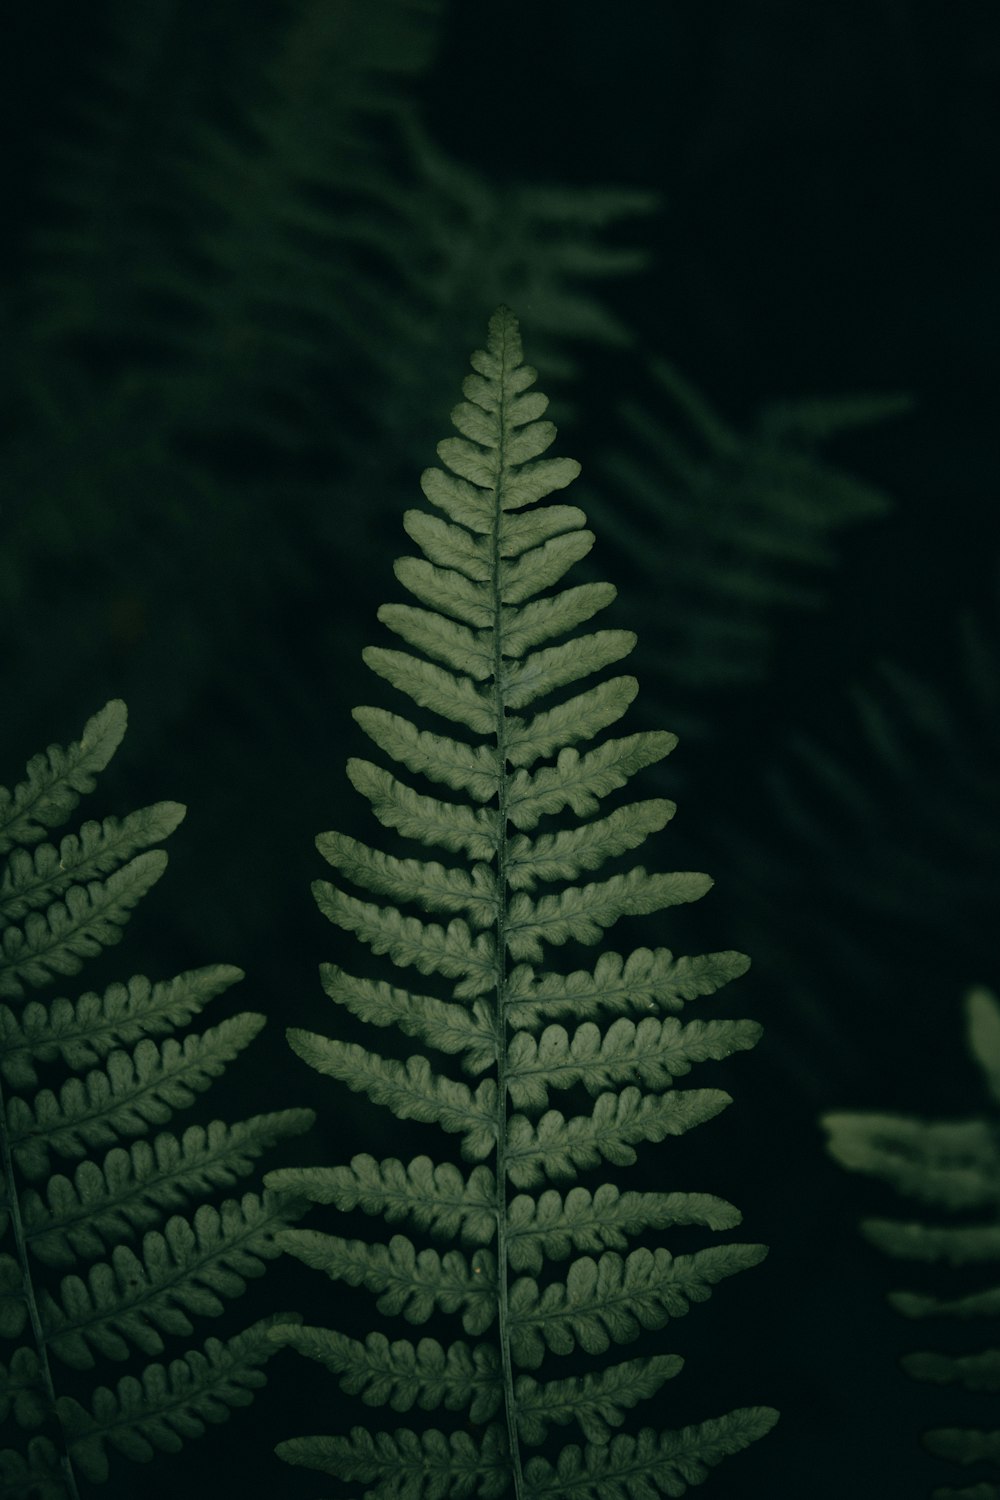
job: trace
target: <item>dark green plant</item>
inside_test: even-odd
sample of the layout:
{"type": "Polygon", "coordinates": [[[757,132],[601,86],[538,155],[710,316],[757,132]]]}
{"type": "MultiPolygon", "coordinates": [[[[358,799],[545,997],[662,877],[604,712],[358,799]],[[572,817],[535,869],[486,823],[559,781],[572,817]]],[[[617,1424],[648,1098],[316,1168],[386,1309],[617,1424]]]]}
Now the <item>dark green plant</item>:
{"type": "Polygon", "coordinates": [[[706,694],[755,685],[768,675],[781,616],[789,610],[817,609],[824,601],[827,575],[836,563],[838,533],[887,513],[891,501],[880,489],[832,465],[822,454],[822,445],[850,429],[883,421],[907,411],[909,399],[898,395],[862,395],[765,402],[746,432],[731,426],[667,360],[652,361],[650,399],[644,406],[632,401],[621,409],[627,444],[601,464],[609,494],[587,502],[593,517],[623,566],[639,579],[635,605],[640,632],[647,629],[643,677],[661,699],[684,704],[696,723],[704,718],[706,694]]]}
{"type": "Polygon", "coordinates": [[[275,1345],[267,1336],[271,1316],[224,1340],[210,1338],[201,1349],[175,1347],[193,1331],[193,1318],[215,1317],[276,1254],[275,1232],[299,1216],[304,1204],[271,1191],[211,1202],[212,1195],[248,1173],[260,1152],[308,1126],[313,1114],[304,1108],[275,1111],[236,1123],[191,1124],[180,1136],[159,1128],[209,1086],[262,1027],[265,1018],[247,1011],[177,1040],[172,1034],[243,975],[230,965],[211,965],[154,983],[142,976],[69,998],[28,999],[28,992],[53,987],[119,939],[132,909],[164,872],[168,856],[155,848],[185,816],[182,805],[165,801],[130,814],[85,823],[53,845],[46,831],[64,824],[116,750],[126,727],[125,705],[115,700],[87,722],[78,743],[37,754],[13,792],[0,787],[0,1203],[0,1419],[8,1423],[0,1463],[2,1500],[75,1500],[78,1474],[100,1481],[108,1474],[107,1446],[138,1460],[173,1451],[251,1400],[275,1345]],[[171,1357],[124,1373],[110,1386],[92,1384],[99,1361],[128,1362],[136,1354],[171,1357]]]}
{"type": "Polygon", "coordinates": [[[859,1070],[878,1071],[897,1024],[883,997],[893,983],[913,986],[907,1009],[916,1027],[936,1024],[935,996],[953,974],[958,952],[967,972],[986,972],[993,959],[1000,882],[996,854],[1000,799],[1000,613],[992,612],[965,610],[947,634],[940,629],[941,660],[904,665],[885,659],[840,697],[820,728],[795,734],[767,768],[764,783],[767,828],[783,830],[776,842],[760,819],[754,829],[732,828],[729,846],[738,882],[747,891],[737,929],[748,946],[753,937],[788,995],[795,995],[783,1033],[794,1045],[793,1075],[802,1086],[820,1049],[828,1072],[810,1088],[829,1097],[829,1068],[836,1048],[845,1083],[860,1084],[859,1070]],[[773,912],[794,908],[795,922],[774,924],[773,912]],[[856,1025],[864,1024],[869,1046],[856,1048],[856,1025]],[[816,999],[826,983],[832,1004],[816,999]]]}
{"type": "MultiPolygon", "coordinates": [[[[969,1049],[984,1074],[991,1111],[959,1121],[934,1121],[886,1113],[840,1112],[823,1117],[830,1152],[842,1166],[889,1183],[899,1195],[916,1201],[933,1214],[973,1216],[968,1223],[873,1218],[862,1221],[862,1233],[880,1252],[915,1266],[941,1268],[935,1290],[895,1291],[888,1296],[894,1309],[909,1319],[958,1320],[986,1332],[1000,1310],[1000,1286],[990,1285],[970,1291],[962,1270],[993,1266],[1000,1262],[1000,1147],[996,1115],[1000,1100],[1000,1004],[986,988],[970,990],[966,1002],[969,1049]]],[[[964,1466],[987,1464],[990,1471],[969,1486],[935,1488],[932,1500],[997,1500],[1000,1495],[1000,1430],[949,1426],[924,1432],[923,1443],[933,1456],[964,1466]]],[[[915,1379],[995,1395],[1000,1389],[1000,1348],[991,1347],[971,1353],[930,1350],[910,1353],[901,1360],[904,1370],[915,1379]]]]}
{"type": "Polygon", "coordinates": [[[625,803],[592,817],[630,777],[674,748],[673,734],[641,731],[577,750],[623,716],[637,692],[634,678],[617,675],[538,711],[537,702],[627,656],[636,637],[620,629],[573,634],[616,595],[600,582],[551,591],[594,542],[577,507],[539,503],[577,477],[575,461],[541,456],[555,438],[510,312],[499,309],[451,417],[459,433],[437,447],[446,469],[425,470],[422,491],[441,516],[410,509],[403,524],[424,555],[396,562],[396,576],[418,603],[384,605],[378,617],[416,653],[369,647],[367,666],[431,714],[459,724],[472,738],[456,739],[377,706],[355,710],[356,721],[390,761],[454,796],[429,795],[373,761],[350,759],[347,773],[383,824],[398,835],[467,858],[465,865],[391,855],[338,832],[319,836],[319,848],[350,890],[319,881],[314,894],[328,918],[398,966],[453,983],[448,999],[325,965],[324,990],[364,1024],[398,1028],[426,1048],[403,1060],[300,1029],[288,1032],[292,1048],[312,1066],[395,1113],[415,1145],[433,1125],[460,1138],[461,1161],[355,1155],[349,1165],[278,1170],[266,1181],[342,1210],[379,1214],[449,1246],[441,1252],[399,1233],[378,1244],[319,1231],[288,1230],[279,1237],[292,1254],[339,1282],[377,1292],[380,1312],[422,1325],[443,1314],[445,1339],[406,1340],[375,1330],[363,1342],[320,1326],[274,1328],[271,1335],[326,1365],[367,1406],[462,1414],[426,1431],[406,1428],[288,1439],[277,1450],[288,1461],[368,1484],[367,1494],[412,1500],[449,1494],[678,1495],[774,1425],[772,1408],[745,1408],[684,1428],[619,1432],[627,1413],[679,1371],[681,1358],[660,1352],[590,1370],[571,1354],[599,1355],[683,1314],[724,1278],[763,1260],[765,1246],[728,1243],[677,1255],[629,1239],[680,1224],[730,1230],[741,1218],[734,1206],[706,1193],[633,1190],[589,1175],[605,1161],[622,1170],[636,1161],[638,1144],[680,1134],[720,1113],[732,1100],[721,1089],[670,1089],[696,1063],[753,1047],[761,1028],[750,1020],[678,1020],[684,1002],[714,992],[748,966],[735,951],[676,958],[667,948],[603,954],[591,971],[543,970],[546,947],[596,943],[616,920],[699,899],[712,883],[699,873],[651,874],[636,866],[582,886],[572,881],[637,847],[675,812],[664,798],[625,803]],[[587,1446],[546,1444],[549,1425],[575,1425],[587,1446]],[[441,1057],[456,1057],[474,1085],[441,1070],[441,1057]],[[550,1108],[550,1092],[567,1091],[576,1115],[550,1108]],[[368,896],[449,918],[445,927],[368,896]],[[554,821],[566,807],[585,820],[566,828],[554,821]],[[456,1316],[469,1341],[450,1337],[456,1316]],[[568,1259],[564,1280],[549,1274],[568,1259]]]}

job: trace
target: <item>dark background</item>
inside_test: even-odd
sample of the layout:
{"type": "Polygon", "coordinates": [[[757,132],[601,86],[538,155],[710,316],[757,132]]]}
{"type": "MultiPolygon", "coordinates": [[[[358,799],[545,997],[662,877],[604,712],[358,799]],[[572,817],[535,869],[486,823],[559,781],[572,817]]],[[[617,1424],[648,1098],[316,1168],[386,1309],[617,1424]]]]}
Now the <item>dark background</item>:
{"type": "MultiPolygon", "coordinates": [[[[817,1116],[828,1108],[883,1108],[948,1118],[986,1107],[962,1034],[962,994],[973,981],[997,984],[997,231],[1000,23],[981,5],[836,0],[579,4],[145,0],[142,5],[20,7],[6,19],[1,97],[6,117],[0,581],[4,778],[42,744],[68,741],[108,697],[127,700],[131,730],[87,816],[171,796],[190,807],[162,883],[88,981],[225,960],[248,971],[236,1004],[268,1013],[269,1031],[213,1095],[209,1116],[308,1102],[320,1112],[315,1137],[283,1160],[345,1161],[352,1149],[399,1151],[396,1122],[307,1071],[283,1047],[283,1026],[337,1027],[314,976],[319,960],[354,958],[312,906],[307,885],[326,871],[311,842],[321,828],[372,835],[342,763],[367,747],[349,712],[359,702],[389,702],[359,662],[380,602],[401,597],[390,562],[409,547],[400,525],[494,306],[512,306],[579,481],[599,542],[578,577],[611,577],[620,591],[607,623],[639,629],[640,695],[627,726],[675,728],[682,744],[637,795],[675,794],[681,810],[649,864],[710,870],[717,886],[701,907],[634,924],[624,944],[746,949],[755,967],[707,1013],[760,1018],[766,1035],[752,1056],[702,1069],[695,1082],[732,1088],[733,1109],[692,1137],[645,1151],[636,1181],[719,1192],[743,1208],[745,1237],[772,1245],[769,1260],[653,1341],[688,1360],[649,1418],[668,1427],[758,1402],[783,1411],[777,1432],[711,1477],[713,1496],[918,1495],[955,1478],[918,1448],[921,1426],[991,1423],[991,1400],[908,1383],[894,1362],[921,1341],[882,1302],[902,1273],[864,1246],[855,1228],[862,1212],[893,1212],[892,1195],[839,1171],[825,1155],[817,1116]],[[694,392],[694,418],[655,381],[664,360],[694,392]],[[875,398],[854,406],[805,406],[817,397],[875,398]]],[[[254,1411],[146,1472],[118,1464],[108,1495],[213,1493],[225,1464],[235,1493],[313,1497],[331,1486],[267,1458],[278,1437],[396,1420],[349,1403],[320,1369],[282,1354],[254,1411]]],[[[297,1304],[311,1321],[338,1327],[364,1301],[282,1265],[248,1293],[254,1313],[297,1304]]],[[[941,1346],[977,1348],[982,1334],[934,1328],[941,1346]]]]}

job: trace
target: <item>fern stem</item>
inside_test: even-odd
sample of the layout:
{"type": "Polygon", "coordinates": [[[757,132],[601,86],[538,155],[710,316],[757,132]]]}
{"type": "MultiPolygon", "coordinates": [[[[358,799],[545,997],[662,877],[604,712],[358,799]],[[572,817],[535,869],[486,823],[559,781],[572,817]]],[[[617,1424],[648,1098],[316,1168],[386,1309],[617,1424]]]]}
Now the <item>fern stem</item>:
{"type": "Polygon", "coordinates": [[[505,399],[507,350],[505,338],[500,383],[500,393],[498,469],[492,539],[491,576],[493,612],[493,665],[498,777],[498,836],[496,862],[497,888],[496,949],[497,1125],[496,1171],[498,1324],[504,1387],[504,1403],[515,1500],[520,1500],[525,1492],[518,1435],[509,1325],[508,1284],[508,1240],[506,1170],[507,1097],[506,1071],[507,883],[508,770],[506,756],[506,713],[502,691],[502,608],[500,569],[501,495],[505,469],[505,399]]]}
{"type": "MultiPolygon", "coordinates": [[[[52,1411],[56,1413],[56,1394],[49,1361],[45,1336],[35,1295],[27,1248],[27,1242],[14,1175],[14,1165],[2,1079],[0,1079],[0,1151],[17,1258],[20,1265],[25,1300],[36,1346],[45,1393],[52,1411]]],[[[60,1457],[60,1467],[69,1500],[81,1500],[76,1478],[61,1422],[57,1422],[63,1447],[60,1457]]]]}

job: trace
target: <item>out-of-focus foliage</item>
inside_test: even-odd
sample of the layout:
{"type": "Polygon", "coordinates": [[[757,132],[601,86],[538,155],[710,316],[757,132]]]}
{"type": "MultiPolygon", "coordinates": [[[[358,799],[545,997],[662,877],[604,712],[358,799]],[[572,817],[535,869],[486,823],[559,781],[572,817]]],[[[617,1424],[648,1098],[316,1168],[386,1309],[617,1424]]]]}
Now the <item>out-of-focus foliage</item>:
{"type": "Polygon", "coordinates": [[[768,675],[777,634],[794,610],[817,609],[824,603],[827,577],[836,564],[838,533],[889,510],[889,497],[877,487],[826,462],[821,445],[849,429],[886,420],[907,410],[908,398],[891,394],[773,401],[762,406],[748,432],[738,432],[664,359],[650,366],[652,404],[628,403],[621,414],[629,445],[611,453],[602,467],[603,494],[588,499],[589,511],[636,582],[634,595],[645,679],[676,718],[678,700],[694,726],[704,731],[698,712],[712,695],[753,687],[768,675]]]}
{"type": "MultiPolygon", "coordinates": [[[[980,1338],[993,1336],[1000,1303],[1000,1286],[982,1283],[981,1267],[993,1283],[1000,1258],[1000,1147],[995,1116],[1000,1097],[1000,1006],[991,991],[977,986],[965,997],[969,1048],[984,1074],[991,1111],[965,1120],[937,1121],[892,1114],[849,1112],[827,1114],[823,1120],[830,1152],[843,1167],[888,1182],[900,1196],[921,1204],[921,1219],[866,1218],[860,1226],[866,1239],[886,1255],[909,1264],[920,1289],[890,1292],[889,1301],[895,1310],[911,1320],[956,1320],[971,1326],[980,1338]],[[972,1215],[969,1222],[955,1224],[957,1214],[972,1215]],[[922,1270],[934,1266],[933,1283],[922,1270]]],[[[1000,1431],[954,1425],[955,1404],[941,1402],[950,1424],[923,1433],[923,1444],[934,1457],[961,1465],[976,1482],[961,1488],[935,1487],[932,1500],[989,1500],[1000,1493],[1000,1431]]],[[[976,1348],[972,1351],[923,1350],[903,1356],[903,1369],[915,1379],[994,1396],[1000,1388],[1000,1348],[976,1348]]],[[[987,1409],[968,1403],[964,1409],[972,1417],[987,1409]]],[[[943,1341],[955,1344],[950,1329],[943,1341]]]]}
{"type": "Polygon", "coordinates": [[[891,1032],[896,996],[916,985],[945,983],[959,964],[965,974],[992,972],[1000,894],[997,854],[1000,819],[1000,638],[995,611],[988,620],[966,612],[942,641],[951,644],[943,663],[916,670],[879,662],[868,682],[854,687],[843,711],[794,739],[765,776],[769,816],[780,818],[780,841],[747,831],[735,858],[752,914],[740,940],[757,935],[771,972],[780,975],[795,1051],[814,1060],[817,1047],[834,1045],[845,1056],[853,1025],[875,1026],[870,1054],[855,1048],[859,1064],[874,1069],[891,1032]]]}

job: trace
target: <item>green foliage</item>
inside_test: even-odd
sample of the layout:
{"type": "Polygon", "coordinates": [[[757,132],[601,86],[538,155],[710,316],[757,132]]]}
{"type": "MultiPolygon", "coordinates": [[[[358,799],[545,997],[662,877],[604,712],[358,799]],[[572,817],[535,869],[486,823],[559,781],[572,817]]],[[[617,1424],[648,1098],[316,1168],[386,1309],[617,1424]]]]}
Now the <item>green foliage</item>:
{"type": "Polygon", "coordinates": [[[468,856],[465,865],[393,855],[334,832],[317,841],[342,883],[316,882],[319,909],[373,951],[450,987],[450,995],[417,994],[327,965],[322,974],[327,995],[368,1024],[397,1027],[481,1080],[466,1084],[420,1050],[404,1061],[301,1029],[288,1033],[293,1049],[314,1067],[407,1120],[457,1135],[464,1168],[420,1154],[407,1162],[357,1154],[348,1166],[278,1170],[266,1180],[321,1203],[404,1222],[449,1248],[421,1247],[403,1233],[376,1244],[313,1230],[288,1230],[279,1237],[292,1254],[340,1283],[374,1292],[380,1312],[418,1324],[458,1317],[470,1342],[371,1334],[362,1342],[319,1327],[276,1328],[271,1334],[325,1365],[365,1404],[468,1414],[472,1426],[292,1438],[278,1447],[284,1459],[366,1484],[372,1496],[576,1492],[599,1497],[676,1495],[773,1426],[775,1411],[755,1406],[679,1430],[615,1435],[627,1415],[681,1368],[677,1356],[643,1356],[578,1376],[562,1361],[575,1351],[598,1355],[681,1316],[722,1280],[763,1259],[765,1246],[732,1242],[683,1254],[629,1243],[632,1237],[683,1223],[731,1229],[741,1218],[732,1205],[704,1193],[621,1191],[615,1183],[571,1184],[603,1160],[627,1168],[641,1143],[684,1133],[732,1102],[722,1089],[672,1089],[695,1064],[753,1047],[761,1028],[750,1021],[680,1021],[673,1013],[743,972],[748,961],[736,952],[677,959],[666,948],[601,956],[590,973],[543,970],[548,948],[598,942],[618,920],[698,899],[712,884],[702,873],[654,874],[638,866],[583,885],[569,883],[640,846],[674,811],[664,799],[624,803],[588,823],[529,832],[566,806],[585,818],[636,772],[671,751],[674,736],[646,731],[576,750],[621,718],[637,692],[634,678],[615,675],[544,708],[538,700],[621,659],[635,639],[619,629],[562,639],[614,598],[607,584],[548,593],[594,541],[576,507],[538,504],[576,478],[575,462],[541,457],[555,438],[510,312],[499,309],[451,418],[460,435],[438,445],[443,467],[424,472],[423,493],[448,519],[410,510],[403,523],[424,556],[397,562],[395,575],[423,607],[387,605],[380,619],[420,654],[370,647],[367,664],[425,712],[460,723],[472,736],[455,739],[374,706],[357,710],[356,720],[391,761],[460,796],[432,798],[374,763],[352,760],[348,772],[383,824],[411,840],[468,856]],[[555,1427],[574,1424],[588,1444],[527,1455],[555,1427]],[[562,1280],[534,1279],[551,1262],[567,1262],[562,1280]],[[444,927],[400,908],[446,917],[444,927]]]}
{"type": "Polygon", "coordinates": [[[822,445],[851,428],[883,421],[906,411],[910,402],[903,396],[856,396],[773,401],[761,407],[750,430],[740,433],[716,413],[705,398],[664,359],[650,364],[652,408],[628,402],[621,411],[628,444],[601,464],[610,496],[589,501],[591,514],[625,566],[643,581],[637,602],[639,630],[650,624],[657,651],[642,661],[643,679],[675,701],[680,691],[688,696],[692,714],[704,716],[703,693],[759,683],[769,671],[777,625],[784,611],[816,608],[824,601],[823,575],[837,563],[836,536],[843,529],[885,514],[889,498],[876,487],[838,469],[821,456],[822,445]]]}
{"type": "Polygon", "coordinates": [[[101,1363],[164,1354],[170,1340],[194,1333],[194,1318],[217,1317],[277,1253],[276,1234],[301,1214],[304,1202],[271,1192],[197,1203],[249,1174],[261,1152],[311,1123],[308,1109],[280,1110],[235,1124],[190,1125],[180,1136],[160,1128],[204,1091],[260,1030],[264,1017],[246,1012],[178,1040],[172,1033],[243,976],[237,968],[215,964],[154,983],[140,976],[71,998],[26,999],[26,993],[78,972],[84,962],[118,940],[134,906],[163,872],[167,855],[147,846],[165,839],[185,814],[179,804],[162,803],[125,817],[87,822],[55,844],[46,841],[50,829],[65,823],[113,754],[125,730],[125,705],[115,700],[87,722],[79,742],[34,756],[14,791],[0,789],[0,997],[0,1242],[0,1420],[12,1419],[0,1461],[0,1496],[75,1500],[78,1474],[95,1481],[107,1477],[109,1447],[137,1460],[172,1452],[253,1398],[275,1344],[266,1335],[274,1315],[235,1335],[122,1375],[114,1384],[61,1391],[60,1367],[89,1372],[101,1363]]]}
{"type": "MultiPolygon", "coordinates": [[[[862,1233],[878,1250],[896,1260],[942,1268],[937,1279],[943,1291],[894,1291],[888,1298],[895,1310],[910,1320],[959,1320],[978,1328],[980,1320],[1000,1314],[1000,1286],[974,1287],[958,1273],[964,1268],[994,1267],[1000,1260],[1000,1145],[995,1118],[985,1116],[961,1121],[932,1121],[888,1114],[845,1112],[825,1116],[829,1151],[845,1168],[878,1178],[933,1213],[974,1215],[972,1224],[874,1218],[862,1221],[862,1233]]],[[[1000,1431],[943,1427],[924,1432],[923,1443],[931,1455],[960,1465],[989,1464],[989,1474],[970,1487],[934,1489],[934,1500],[985,1500],[1000,1493],[1000,1431]]],[[[969,1353],[923,1350],[905,1355],[902,1367],[914,1379],[976,1392],[1000,1392],[1000,1349],[990,1348],[969,1353]]],[[[967,993],[966,1010],[970,1051],[985,1076],[991,1105],[1000,1104],[1000,1006],[992,992],[979,986],[967,993]]]]}
{"type": "Polygon", "coordinates": [[[852,690],[851,734],[863,750],[863,768],[808,737],[797,741],[794,771],[774,780],[775,801],[783,817],[809,847],[828,880],[862,912],[875,914],[881,921],[908,922],[919,908],[922,934],[930,929],[985,964],[992,958],[993,921],[1000,896],[995,834],[1000,811],[1000,611],[995,605],[992,618],[978,618],[965,611],[954,629],[946,669],[937,676],[883,660],[870,681],[852,690]]]}

